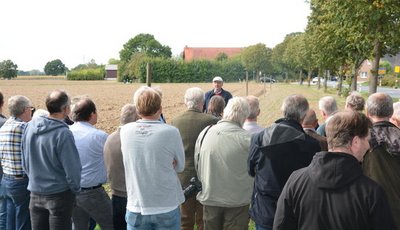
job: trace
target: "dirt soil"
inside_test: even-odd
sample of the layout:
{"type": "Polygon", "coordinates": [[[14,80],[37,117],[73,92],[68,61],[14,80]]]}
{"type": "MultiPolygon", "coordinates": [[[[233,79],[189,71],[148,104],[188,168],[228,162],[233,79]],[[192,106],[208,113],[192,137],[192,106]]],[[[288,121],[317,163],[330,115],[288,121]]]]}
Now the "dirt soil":
{"type": "MultiPolygon", "coordinates": [[[[7,104],[7,99],[13,95],[25,95],[31,100],[36,108],[45,109],[45,99],[48,93],[55,89],[63,89],[67,91],[71,97],[82,96],[88,96],[95,102],[98,112],[98,122],[96,127],[110,133],[116,130],[119,124],[120,109],[127,103],[132,103],[133,94],[135,90],[145,84],[125,84],[112,81],[77,81],[55,80],[21,80],[16,79],[12,80],[0,80],[0,90],[3,94],[5,99],[5,104],[3,108],[3,113],[8,117],[7,104]]],[[[186,108],[183,101],[185,90],[191,87],[201,87],[205,92],[212,89],[212,83],[181,83],[179,84],[152,84],[153,87],[160,87],[163,95],[162,102],[163,108],[163,112],[168,124],[176,116],[182,113],[186,108]]],[[[246,96],[246,83],[225,83],[223,88],[231,92],[233,96],[246,96]]],[[[264,85],[251,82],[248,85],[248,94],[259,96],[264,93],[264,85]]]]}

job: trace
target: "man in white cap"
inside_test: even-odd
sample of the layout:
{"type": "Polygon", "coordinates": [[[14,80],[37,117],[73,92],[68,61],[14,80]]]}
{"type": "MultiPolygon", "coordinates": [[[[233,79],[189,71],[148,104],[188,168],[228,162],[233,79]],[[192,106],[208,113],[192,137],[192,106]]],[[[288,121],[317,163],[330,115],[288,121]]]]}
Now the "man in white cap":
{"type": "Polygon", "coordinates": [[[217,76],[213,78],[213,85],[214,89],[209,91],[205,94],[205,100],[204,102],[203,111],[207,112],[208,103],[212,97],[217,95],[223,97],[225,101],[225,105],[227,105],[230,98],[231,100],[232,96],[231,93],[227,91],[222,88],[223,84],[223,79],[219,76],[217,76]]]}

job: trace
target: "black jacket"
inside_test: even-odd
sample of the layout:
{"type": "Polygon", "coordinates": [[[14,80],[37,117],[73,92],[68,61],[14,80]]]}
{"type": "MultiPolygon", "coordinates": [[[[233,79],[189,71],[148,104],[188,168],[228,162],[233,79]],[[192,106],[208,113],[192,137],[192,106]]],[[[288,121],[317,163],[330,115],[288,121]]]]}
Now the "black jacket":
{"type": "Polygon", "coordinates": [[[286,184],[278,201],[273,230],[287,230],[291,229],[312,230],[316,229],[333,230],[359,230],[380,229],[390,230],[397,229],[395,225],[385,193],[381,187],[375,182],[363,174],[360,164],[355,157],[349,154],[337,152],[319,152],[314,157],[311,164],[307,167],[296,171],[291,175],[286,184]]]}
{"type": "MultiPolygon", "coordinates": [[[[203,109],[204,112],[206,112],[208,107],[208,104],[211,99],[215,94],[214,89],[209,91],[205,93],[205,99],[203,109]]],[[[228,91],[227,91],[222,88],[221,90],[220,97],[221,95],[224,99],[225,103],[226,106],[228,102],[232,97],[232,94],[228,91]]]]}
{"type": "Polygon", "coordinates": [[[249,156],[248,161],[248,171],[251,176],[255,177],[254,187],[250,211],[250,216],[257,224],[267,228],[272,228],[277,201],[284,185],[292,172],[298,169],[308,166],[311,161],[314,154],[320,151],[320,146],[317,140],[305,134],[300,124],[293,120],[288,120],[280,119],[272,125],[261,132],[252,136],[249,156]]]}

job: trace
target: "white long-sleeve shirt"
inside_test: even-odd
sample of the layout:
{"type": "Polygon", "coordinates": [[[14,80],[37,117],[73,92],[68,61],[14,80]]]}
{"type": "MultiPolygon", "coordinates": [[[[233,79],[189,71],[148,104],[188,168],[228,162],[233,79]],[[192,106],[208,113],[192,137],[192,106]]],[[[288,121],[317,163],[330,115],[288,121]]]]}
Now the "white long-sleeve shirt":
{"type": "Polygon", "coordinates": [[[125,124],[121,129],[121,150],[122,150],[128,199],[127,206],[128,211],[142,214],[143,215],[151,215],[169,212],[175,209],[184,201],[184,197],[181,185],[176,172],[183,172],[185,161],[184,150],[182,140],[178,129],[174,127],[159,121],[139,120],[137,122],[125,124]]]}

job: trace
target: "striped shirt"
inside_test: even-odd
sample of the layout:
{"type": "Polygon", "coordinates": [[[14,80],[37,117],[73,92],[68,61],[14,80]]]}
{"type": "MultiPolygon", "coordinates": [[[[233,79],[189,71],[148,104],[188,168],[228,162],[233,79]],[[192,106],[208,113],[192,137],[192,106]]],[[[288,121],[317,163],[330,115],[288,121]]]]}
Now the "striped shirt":
{"type": "Polygon", "coordinates": [[[0,129],[0,155],[1,165],[3,169],[3,173],[9,175],[21,175],[25,174],[22,168],[22,156],[21,141],[23,132],[27,123],[18,118],[10,117],[4,124],[0,129]]]}

